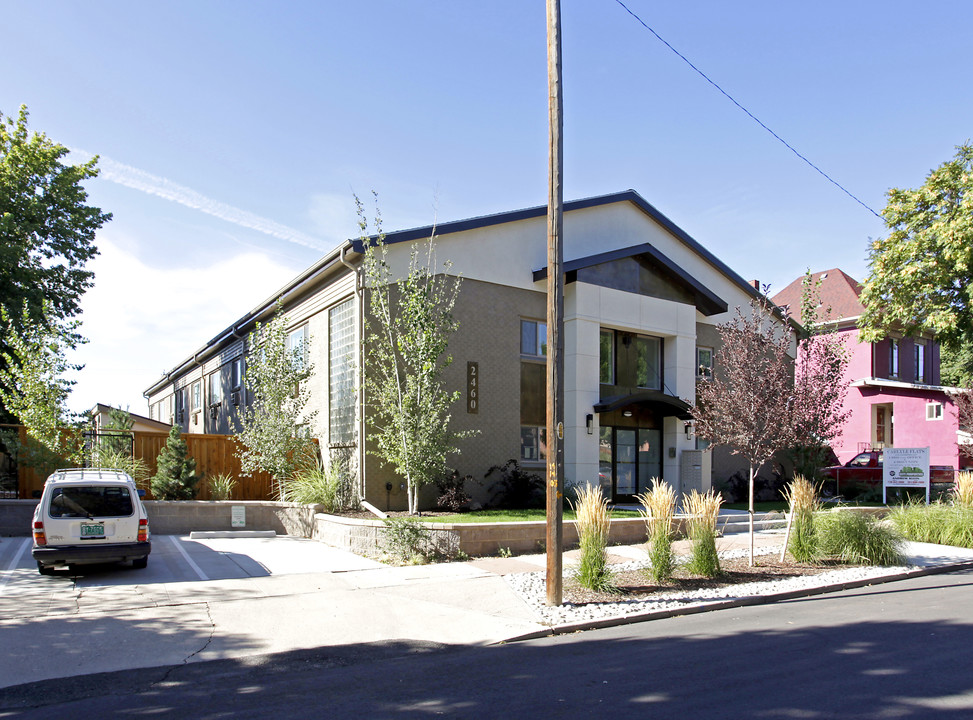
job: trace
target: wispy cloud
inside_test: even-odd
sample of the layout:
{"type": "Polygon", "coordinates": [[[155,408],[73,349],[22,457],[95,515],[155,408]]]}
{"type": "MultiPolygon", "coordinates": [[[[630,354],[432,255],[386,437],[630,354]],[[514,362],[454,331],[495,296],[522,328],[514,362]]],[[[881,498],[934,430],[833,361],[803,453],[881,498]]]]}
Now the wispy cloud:
{"type": "MultiPolygon", "coordinates": [[[[292,228],[247,211],[209,198],[190,188],[130,166],[118,162],[104,156],[99,156],[100,177],[111,182],[180,204],[242,227],[263,233],[269,236],[322,252],[330,248],[324,242],[292,228]]],[[[72,154],[83,161],[94,156],[82,150],[72,149],[72,154]]]]}

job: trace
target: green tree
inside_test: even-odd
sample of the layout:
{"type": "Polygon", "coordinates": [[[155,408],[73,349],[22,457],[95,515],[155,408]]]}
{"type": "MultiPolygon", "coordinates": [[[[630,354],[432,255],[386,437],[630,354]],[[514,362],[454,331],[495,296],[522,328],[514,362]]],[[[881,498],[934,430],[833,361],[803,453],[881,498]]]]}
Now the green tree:
{"type": "Polygon", "coordinates": [[[66,402],[74,381],[64,377],[68,372],[80,370],[81,366],[66,362],[66,350],[76,347],[82,340],[75,331],[79,322],[55,323],[47,322],[33,323],[29,316],[29,309],[24,302],[18,322],[9,315],[7,309],[0,305],[0,331],[6,339],[6,344],[0,351],[0,400],[22,423],[32,439],[56,455],[80,465],[82,440],[76,417],[67,410],[66,402]]]}
{"type": "Polygon", "coordinates": [[[201,477],[196,472],[196,461],[188,453],[188,447],[178,424],[173,424],[165,445],[160,452],[157,459],[157,472],[150,482],[152,492],[157,500],[190,500],[196,497],[196,486],[201,477]]]}
{"type": "Polygon", "coordinates": [[[443,373],[453,360],[447,351],[450,336],[459,325],[451,314],[460,288],[459,278],[448,276],[449,262],[438,274],[432,236],[421,253],[417,245],[412,248],[408,276],[396,281],[389,264],[380,215],[376,211],[375,238],[368,237],[368,224],[362,203],[356,196],[362,242],[365,248],[363,264],[369,311],[366,315],[364,383],[375,454],[391,466],[406,481],[409,513],[418,513],[418,490],[449,472],[445,458],[458,451],[456,440],[469,434],[450,430],[451,406],[460,398],[460,392],[447,390],[443,373]]]}
{"type": "MultiPolygon", "coordinates": [[[[80,298],[93,282],[93,273],[84,266],[97,252],[94,241],[96,231],[112,216],[88,204],[82,182],[97,175],[96,158],[79,165],[64,164],[62,160],[69,150],[40,133],[29,134],[27,109],[22,106],[16,119],[0,115],[0,307],[5,309],[10,320],[0,335],[0,353],[10,356],[10,331],[32,333],[36,329],[43,336],[56,336],[65,322],[80,313],[80,298]]],[[[5,409],[0,400],[0,418],[10,419],[10,408],[5,409]]]]}
{"type": "Polygon", "coordinates": [[[965,339],[957,347],[943,348],[941,352],[941,385],[956,387],[973,387],[973,340],[965,339]]]}
{"type": "Polygon", "coordinates": [[[956,349],[973,340],[973,193],[973,144],[958,146],[955,157],[932,171],[919,189],[890,189],[883,217],[890,232],[887,238],[874,240],[869,255],[869,276],[864,280],[861,298],[866,309],[859,323],[864,341],[874,342],[881,339],[894,329],[911,336],[924,332],[933,332],[947,348],[956,349]]]}
{"type": "Polygon", "coordinates": [[[290,480],[309,451],[311,432],[317,412],[303,413],[310,395],[307,381],[314,369],[309,361],[309,340],[293,348],[288,348],[286,319],[279,300],[276,312],[270,323],[258,325],[249,337],[245,384],[253,399],[243,415],[243,429],[237,436],[242,445],[240,456],[243,473],[265,471],[273,477],[277,496],[283,498],[286,483],[290,480]]]}

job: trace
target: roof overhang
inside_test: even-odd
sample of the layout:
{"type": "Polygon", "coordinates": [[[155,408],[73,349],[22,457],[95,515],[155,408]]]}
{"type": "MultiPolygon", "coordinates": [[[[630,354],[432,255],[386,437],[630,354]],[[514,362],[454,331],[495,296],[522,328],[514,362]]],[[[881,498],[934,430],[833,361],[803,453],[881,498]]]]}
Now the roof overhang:
{"type": "MultiPolygon", "coordinates": [[[[647,243],[567,261],[564,265],[565,281],[569,283],[576,281],[578,270],[609,262],[640,256],[650,259],[653,263],[662,268],[678,283],[685,287],[694,297],[696,307],[703,315],[710,316],[727,312],[728,306],[726,302],[699,282],[691,275],[651,244],[647,243]]],[[[537,282],[547,278],[548,270],[546,266],[533,272],[533,281],[537,282]]]]}
{"type": "Polygon", "coordinates": [[[594,409],[598,414],[609,412],[633,405],[647,406],[665,416],[674,416],[682,420],[689,420],[693,419],[690,406],[684,401],[679,398],[657,390],[641,390],[637,392],[605,398],[594,405],[594,409]]]}

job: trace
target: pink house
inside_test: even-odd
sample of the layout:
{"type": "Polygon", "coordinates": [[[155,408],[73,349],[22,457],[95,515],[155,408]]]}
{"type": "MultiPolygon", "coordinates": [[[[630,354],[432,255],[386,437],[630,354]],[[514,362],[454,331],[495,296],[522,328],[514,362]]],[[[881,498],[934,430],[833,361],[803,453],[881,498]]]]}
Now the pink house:
{"type": "MultiPolygon", "coordinates": [[[[836,322],[838,331],[846,340],[851,356],[847,376],[849,387],[846,403],[853,413],[834,450],[842,464],[861,451],[886,447],[930,447],[931,464],[961,467],[957,444],[958,423],[952,395],[957,389],[940,386],[940,347],[932,336],[909,338],[894,334],[874,344],[860,341],[857,322],[864,309],[859,299],[862,286],[838,268],[812,275],[815,281],[820,280],[821,318],[836,322]]],[[[802,276],[772,298],[777,305],[789,307],[792,317],[801,323],[802,276]]]]}

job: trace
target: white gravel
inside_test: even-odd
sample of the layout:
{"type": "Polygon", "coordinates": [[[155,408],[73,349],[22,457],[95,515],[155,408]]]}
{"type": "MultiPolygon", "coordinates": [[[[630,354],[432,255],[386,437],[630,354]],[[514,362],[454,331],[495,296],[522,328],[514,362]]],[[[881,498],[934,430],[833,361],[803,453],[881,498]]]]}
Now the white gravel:
{"type": "MultiPolygon", "coordinates": [[[[610,618],[665,611],[722,602],[730,600],[809,589],[886,576],[893,572],[915,569],[911,566],[894,568],[867,566],[836,570],[808,576],[790,577],[772,581],[764,581],[688,591],[661,592],[647,599],[620,599],[615,602],[576,604],[565,603],[557,607],[546,606],[545,572],[534,572],[506,575],[505,579],[533,610],[544,624],[555,626],[602,620],[610,618]]],[[[612,566],[620,572],[640,569],[647,564],[642,562],[631,562],[612,566]]],[[[735,550],[719,554],[723,558],[747,556],[748,550],[735,550]]],[[[759,548],[757,554],[779,554],[780,546],[759,548]]],[[[570,576],[570,567],[565,572],[566,578],[570,576]]]]}

